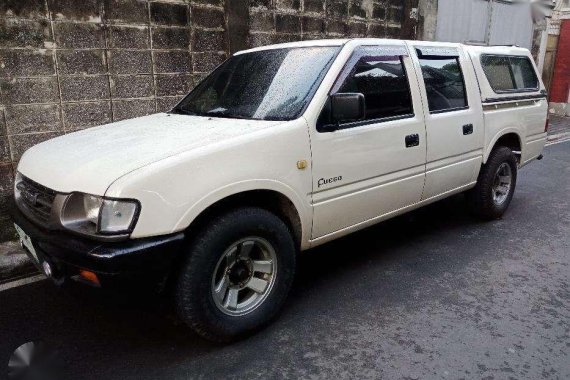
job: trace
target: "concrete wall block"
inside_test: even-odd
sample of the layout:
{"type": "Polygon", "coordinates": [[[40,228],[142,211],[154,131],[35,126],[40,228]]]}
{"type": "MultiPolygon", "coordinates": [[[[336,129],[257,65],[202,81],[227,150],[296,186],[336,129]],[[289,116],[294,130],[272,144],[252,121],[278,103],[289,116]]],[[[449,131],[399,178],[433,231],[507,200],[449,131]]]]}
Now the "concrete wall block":
{"type": "Polygon", "coordinates": [[[389,38],[394,38],[396,39],[400,37],[401,29],[400,27],[394,26],[388,26],[386,30],[386,37],[389,38]]]}
{"type": "Polygon", "coordinates": [[[98,22],[102,21],[101,15],[102,15],[102,0],[83,0],[79,1],[75,0],[48,0],[48,6],[51,14],[51,18],[55,20],[72,20],[77,21],[98,22]]]}
{"type": "Polygon", "coordinates": [[[280,33],[301,33],[301,19],[299,16],[284,14],[277,14],[275,20],[276,31],[280,33]]]}
{"type": "Polygon", "coordinates": [[[367,33],[367,26],[365,22],[349,22],[348,27],[348,36],[351,37],[365,37],[367,33]]]}
{"type": "Polygon", "coordinates": [[[321,14],[324,14],[325,8],[325,0],[303,0],[303,8],[304,12],[313,12],[321,14]]]}
{"type": "Polygon", "coordinates": [[[348,15],[348,1],[342,0],[328,0],[326,6],[326,13],[327,17],[334,18],[346,18],[348,15]]]}
{"type": "Polygon", "coordinates": [[[300,10],[301,7],[300,0],[274,0],[275,2],[275,8],[281,10],[296,11],[300,10]]]}
{"type": "Polygon", "coordinates": [[[368,25],[367,36],[370,37],[382,38],[385,37],[386,33],[386,28],[384,24],[382,23],[373,23],[368,25]]]}
{"type": "Polygon", "coordinates": [[[272,9],[274,8],[273,4],[273,0],[250,0],[250,2],[249,3],[251,8],[268,9],[272,9]]]}
{"type": "Polygon", "coordinates": [[[59,97],[57,81],[56,77],[43,77],[39,78],[22,78],[7,80],[0,80],[0,103],[7,104],[44,103],[57,102],[59,97]]]}
{"type": "Polygon", "coordinates": [[[18,161],[23,153],[28,149],[33,146],[47,140],[58,136],[63,134],[60,132],[47,132],[45,133],[34,133],[18,135],[8,136],[9,140],[12,159],[12,161],[18,161]]]}
{"type": "Polygon", "coordinates": [[[351,17],[362,18],[368,18],[367,11],[371,5],[371,1],[367,0],[351,0],[350,5],[349,12],[349,16],[351,17]]]}
{"type": "Polygon", "coordinates": [[[67,131],[83,129],[90,127],[106,124],[112,121],[111,105],[109,101],[105,101],[101,102],[75,103],[63,104],[63,110],[65,127],[67,131]]]}
{"type": "Polygon", "coordinates": [[[53,55],[53,50],[45,50],[4,50],[0,51],[0,76],[4,77],[25,76],[55,75],[55,63],[53,55]]]}
{"type": "Polygon", "coordinates": [[[57,54],[59,71],[60,74],[98,74],[105,73],[107,69],[106,66],[105,50],[58,50],[57,54]]]}
{"type": "Polygon", "coordinates": [[[185,28],[152,27],[152,38],[153,48],[158,49],[188,49],[190,45],[190,29],[185,28]]]}
{"type": "Polygon", "coordinates": [[[256,31],[273,32],[275,31],[275,15],[271,12],[256,12],[250,14],[250,30],[256,31]]]}
{"type": "Polygon", "coordinates": [[[189,25],[189,13],[188,6],[185,4],[170,3],[152,2],[150,5],[150,17],[151,23],[155,24],[184,26],[189,25]]]}
{"type": "Polygon", "coordinates": [[[4,164],[0,164],[0,241],[14,240],[16,237],[16,233],[14,229],[13,224],[8,211],[9,204],[13,198],[12,191],[14,174],[11,163],[4,164]]]}
{"type": "Polygon", "coordinates": [[[5,111],[6,117],[7,130],[9,135],[36,132],[59,131],[63,131],[60,114],[60,109],[59,105],[55,104],[40,105],[36,104],[26,104],[28,105],[7,106],[5,111]]]}
{"type": "Polygon", "coordinates": [[[223,31],[197,30],[195,30],[193,35],[192,44],[192,50],[197,52],[204,51],[224,51],[228,48],[227,44],[226,33],[223,31]]]}
{"type": "Polygon", "coordinates": [[[114,23],[127,23],[148,24],[149,22],[148,7],[148,2],[145,0],[104,0],[105,20],[114,23]]]}
{"type": "Polygon", "coordinates": [[[5,162],[9,162],[11,161],[11,157],[9,148],[8,137],[6,136],[0,136],[0,163],[5,162]]]}
{"type": "Polygon", "coordinates": [[[212,71],[216,67],[223,62],[226,58],[226,54],[222,53],[206,52],[200,53],[193,53],[193,68],[194,72],[201,72],[203,73],[212,71]]]}
{"type": "Polygon", "coordinates": [[[0,108],[0,136],[1,136],[7,135],[6,120],[5,122],[4,109],[2,108],[0,108]]]}
{"type": "Polygon", "coordinates": [[[176,74],[172,75],[155,75],[156,85],[156,92],[157,96],[169,96],[184,95],[188,93],[193,86],[193,79],[192,75],[185,75],[176,74]]]}
{"type": "Polygon", "coordinates": [[[403,7],[399,6],[400,7],[390,7],[388,10],[388,15],[387,20],[396,23],[402,23],[403,21],[404,16],[403,7]]]}
{"type": "Polygon", "coordinates": [[[108,52],[109,71],[114,74],[137,74],[152,73],[152,63],[151,52],[147,50],[113,50],[108,52]]]}
{"type": "Polygon", "coordinates": [[[123,75],[119,76],[115,76],[111,78],[111,93],[114,98],[130,98],[149,97],[154,94],[154,83],[152,75],[123,75]]]}
{"type": "Polygon", "coordinates": [[[377,4],[379,3],[374,3],[373,6],[372,17],[374,21],[385,20],[386,18],[386,8],[384,4],[383,3],[377,4]]]}
{"type": "Polygon", "coordinates": [[[135,100],[125,100],[113,101],[113,117],[114,121],[117,121],[151,114],[156,113],[156,103],[154,99],[139,99],[135,100]]]}
{"type": "Polygon", "coordinates": [[[275,35],[274,40],[276,44],[283,43],[293,42],[301,40],[301,34],[279,34],[275,35]]]}
{"type": "Polygon", "coordinates": [[[16,240],[16,232],[12,221],[9,216],[8,205],[13,196],[11,194],[9,195],[0,196],[0,241],[16,240]]]}
{"type": "Polygon", "coordinates": [[[336,36],[343,36],[347,35],[348,31],[348,26],[346,22],[345,21],[341,21],[329,20],[331,21],[327,21],[326,30],[327,35],[336,36]]]}
{"type": "Polygon", "coordinates": [[[12,163],[0,163],[0,195],[4,195],[11,194],[13,189],[13,182],[14,176],[12,163]]]}
{"type": "Polygon", "coordinates": [[[171,110],[182,98],[181,96],[176,96],[172,97],[163,97],[157,98],[157,112],[167,112],[171,110]]]}
{"type": "Polygon", "coordinates": [[[81,23],[59,22],[54,23],[55,40],[58,48],[73,48],[77,49],[86,48],[105,48],[105,33],[101,24],[81,23]]]}
{"type": "Polygon", "coordinates": [[[46,20],[28,20],[9,18],[0,19],[0,48],[21,47],[50,48],[52,44],[53,39],[49,22],[46,20]]]}
{"type": "Polygon", "coordinates": [[[192,57],[190,51],[153,51],[154,71],[156,73],[187,73],[192,71],[192,57]]]}
{"type": "Polygon", "coordinates": [[[305,41],[312,40],[316,40],[323,39],[327,38],[325,34],[302,34],[301,39],[305,41]]]}
{"type": "Polygon", "coordinates": [[[109,47],[114,48],[146,49],[150,47],[150,37],[149,28],[145,26],[112,26],[110,29],[110,36],[109,47]]]}
{"type": "Polygon", "coordinates": [[[75,101],[88,100],[109,99],[109,81],[106,75],[102,75],[98,76],[66,77],[60,79],[61,92],[63,101],[75,101]]]}
{"type": "Polygon", "coordinates": [[[45,0],[28,0],[24,1],[20,0],[2,0],[0,3],[0,17],[17,17],[30,19],[31,18],[47,18],[48,16],[45,0]]]}
{"type": "Polygon", "coordinates": [[[191,16],[193,25],[195,26],[207,28],[219,28],[223,29],[225,26],[225,18],[223,9],[211,8],[207,8],[199,6],[191,6],[191,16]]]}
{"type": "Polygon", "coordinates": [[[306,16],[302,18],[302,30],[303,34],[323,34],[325,31],[325,23],[324,19],[315,17],[308,17],[306,16]]]}
{"type": "Polygon", "coordinates": [[[251,33],[248,37],[248,45],[251,47],[256,47],[271,44],[273,44],[275,40],[275,36],[274,34],[266,33],[251,33]]]}
{"type": "MultiPolygon", "coordinates": [[[[192,4],[197,4],[208,5],[217,6],[219,7],[224,5],[224,0],[190,0],[192,4]]],[[[228,1],[232,1],[230,0],[225,0],[228,1]]]]}

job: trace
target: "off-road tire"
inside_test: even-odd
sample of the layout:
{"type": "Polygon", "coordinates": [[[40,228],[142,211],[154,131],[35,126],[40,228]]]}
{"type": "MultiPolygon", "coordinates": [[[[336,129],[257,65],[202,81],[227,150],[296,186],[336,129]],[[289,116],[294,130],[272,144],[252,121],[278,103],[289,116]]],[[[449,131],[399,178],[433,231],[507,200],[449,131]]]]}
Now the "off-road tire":
{"type": "Polygon", "coordinates": [[[185,252],[186,256],[178,276],[175,289],[175,302],[179,316],[198,334],[208,340],[218,342],[230,342],[249,336],[269,323],[278,313],[283,305],[292,284],[294,277],[297,250],[291,233],[285,223],[274,214],[261,208],[249,207],[234,210],[215,218],[212,222],[200,230],[189,244],[185,252]],[[216,266],[226,249],[238,240],[252,236],[256,236],[266,240],[274,249],[278,263],[274,282],[270,292],[259,306],[241,317],[224,314],[216,305],[211,292],[211,282],[216,266]]]}
{"type": "Polygon", "coordinates": [[[467,197],[470,208],[473,214],[482,219],[487,220],[499,219],[506,211],[512,199],[516,185],[517,175],[517,160],[511,149],[503,146],[498,146],[492,151],[485,165],[483,165],[479,174],[476,186],[467,193],[467,197]],[[493,189],[496,172],[503,163],[509,164],[511,171],[511,185],[507,197],[502,203],[498,204],[493,200],[493,189]]]}

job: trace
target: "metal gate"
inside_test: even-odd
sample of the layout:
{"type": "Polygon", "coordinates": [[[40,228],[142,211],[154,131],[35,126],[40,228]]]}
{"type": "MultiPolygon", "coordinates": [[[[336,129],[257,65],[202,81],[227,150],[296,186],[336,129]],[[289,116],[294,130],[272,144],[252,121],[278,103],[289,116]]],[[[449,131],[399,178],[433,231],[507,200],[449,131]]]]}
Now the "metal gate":
{"type": "Polygon", "coordinates": [[[459,42],[486,45],[517,45],[531,49],[533,34],[533,23],[530,5],[501,0],[438,0],[436,35],[436,41],[459,42]]]}

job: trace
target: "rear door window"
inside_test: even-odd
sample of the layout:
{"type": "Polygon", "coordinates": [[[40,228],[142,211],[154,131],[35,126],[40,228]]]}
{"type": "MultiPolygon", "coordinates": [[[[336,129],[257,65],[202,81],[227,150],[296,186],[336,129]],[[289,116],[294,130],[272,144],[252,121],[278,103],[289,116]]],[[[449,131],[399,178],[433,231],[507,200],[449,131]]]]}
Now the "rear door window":
{"type": "Polygon", "coordinates": [[[534,91],[538,90],[538,80],[533,66],[528,57],[488,55],[482,55],[481,59],[481,63],[486,76],[492,88],[496,93],[507,92],[515,92],[534,91]]]}
{"type": "Polygon", "coordinates": [[[433,113],[450,111],[467,108],[468,104],[466,94],[464,79],[459,62],[458,57],[431,55],[425,58],[421,57],[419,59],[428,99],[429,110],[433,113]]]}

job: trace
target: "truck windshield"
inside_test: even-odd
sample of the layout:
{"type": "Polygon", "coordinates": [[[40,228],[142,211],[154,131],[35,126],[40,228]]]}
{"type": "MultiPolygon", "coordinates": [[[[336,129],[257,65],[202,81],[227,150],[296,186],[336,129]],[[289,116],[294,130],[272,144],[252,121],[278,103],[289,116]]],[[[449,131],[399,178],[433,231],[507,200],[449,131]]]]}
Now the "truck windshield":
{"type": "Polygon", "coordinates": [[[290,120],[299,117],[312,97],[341,47],[302,47],[300,48],[285,48],[266,50],[235,55],[227,60],[208,76],[175,107],[173,112],[178,113],[203,116],[271,120],[290,120]]]}

